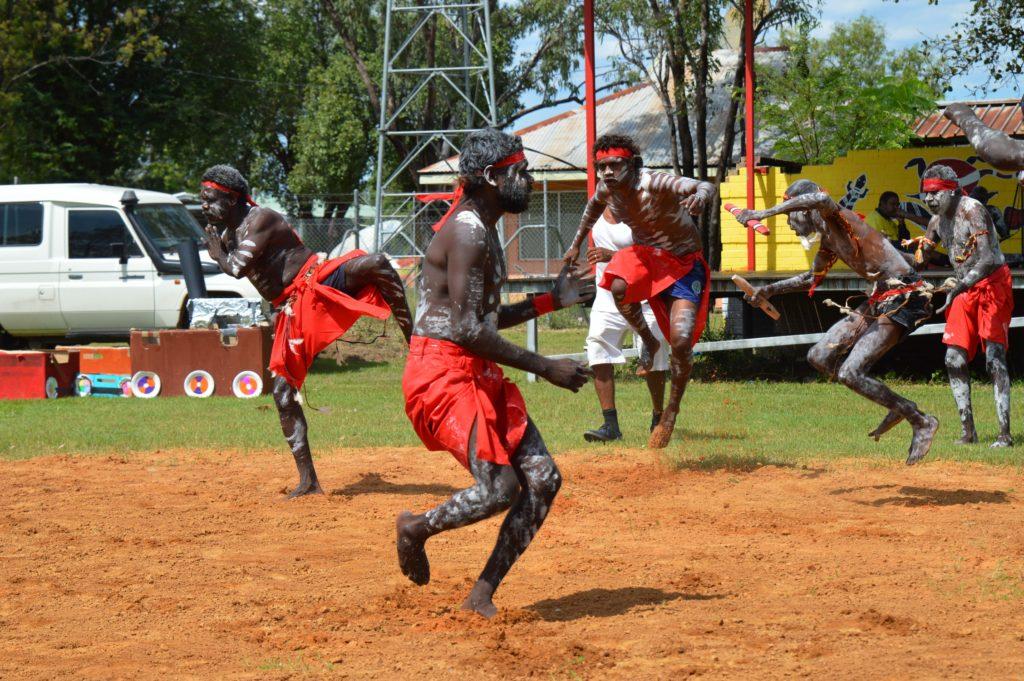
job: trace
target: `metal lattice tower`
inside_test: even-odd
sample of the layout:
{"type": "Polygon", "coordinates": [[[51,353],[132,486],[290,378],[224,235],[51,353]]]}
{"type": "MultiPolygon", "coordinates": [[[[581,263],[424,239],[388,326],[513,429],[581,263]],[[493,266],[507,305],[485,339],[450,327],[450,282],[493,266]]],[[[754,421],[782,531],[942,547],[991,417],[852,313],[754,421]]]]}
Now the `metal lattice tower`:
{"type": "Polygon", "coordinates": [[[491,44],[489,0],[386,0],[384,60],[381,93],[376,188],[375,250],[395,256],[421,256],[424,239],[417,239],[419,216],[430,208],[415,200],[415,193],[402,190],[397,180],[415,163],[422,165],[459,153],[459,141],[468,133],[484,125],[495,126],[497,121],[493,61],[491,44]],[[432,82],[435,86],[438,100],[448,96],[449,101],[464,103],[465,113],[461,128],[427,129],[407,129],[402,127],[402,115],[421,104],[423,93],[432,82]],[[459,63],[438,64],[428,67],[408,65],[410,48],[419,40],[432,20],[439,40],[450,40],[446,54],[459,63]],[[407,141],[409,152],[389,174],[385,173],[384,164],[390,137],[400,137],[407,141]],[[403,37],[394,34],[408,17],[415,17],[412,28],[403,37]],[[390,110],[388,104],[396,92],[405,97],[390,110]],[[475,88],[482,94],[475,99],[472,95],[475,88]],[[435,157],[439,145],[442,153],[435,157]]]}

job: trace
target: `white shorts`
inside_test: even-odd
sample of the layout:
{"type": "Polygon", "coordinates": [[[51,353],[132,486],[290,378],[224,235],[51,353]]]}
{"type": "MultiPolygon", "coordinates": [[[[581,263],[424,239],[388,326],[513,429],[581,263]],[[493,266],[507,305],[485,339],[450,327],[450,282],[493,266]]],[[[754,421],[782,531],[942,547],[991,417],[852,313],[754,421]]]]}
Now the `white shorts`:
{"type": "MultiPolygon", "coordinates": [[[[586,345],[588,361],[591,366],[598,364],[625,364],[625,358],[621,350],[624,334],[631,329],[624,317],[616,311],[602,311],[592,310],[590,317],[590,325],[586,345]]],[[[653,361],[652,371],[667,371],[669,367],[669,346],[663,337],[654,315],[648,306],[644,304],[644,317],[655,336],[662,344],[653,361]]],[[[639,338],[634,333],[634,347],[639,347],[639,338]]]]}

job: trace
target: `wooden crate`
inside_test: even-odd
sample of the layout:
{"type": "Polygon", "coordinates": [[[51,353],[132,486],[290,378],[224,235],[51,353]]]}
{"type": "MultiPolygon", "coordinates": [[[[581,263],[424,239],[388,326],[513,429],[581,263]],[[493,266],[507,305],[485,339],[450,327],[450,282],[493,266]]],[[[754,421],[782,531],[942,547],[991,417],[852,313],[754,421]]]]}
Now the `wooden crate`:
{"type": "Polygon", "coordinates": [[[160,396],[185,396],[184,382],[187,375],[195,370],[205,370],[213,377],[215,385],[214,395],[233,397],[232,381],[242,371],[253,371],[263,380],[263,394],[269,393],[271,385],[268,367],[272,342],[270,326],[236,328],[234,335],[224,335],[221,330],[200,329],[150,331],[131,331],[131,372],[146,371],[155,373],[161,380],[160,396]]]}

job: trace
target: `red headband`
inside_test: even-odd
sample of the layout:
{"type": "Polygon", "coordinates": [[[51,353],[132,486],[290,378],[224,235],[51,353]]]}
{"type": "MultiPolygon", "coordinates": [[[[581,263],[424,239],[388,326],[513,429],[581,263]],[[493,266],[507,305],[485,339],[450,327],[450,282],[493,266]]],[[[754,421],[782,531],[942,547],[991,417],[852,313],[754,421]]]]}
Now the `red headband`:
{"type": "Polygon", "coordinates": [[[938,178],[929,178],[923,180],[921,185],[923,193],[929,193],[947,190],[959,190],[966,195],[966,191],[962,189],[958,181],[938,178]]]}
{"type": "Polygon", "coordinates": [[[632,158],[634,156],[633,152],[626,148],[613,147],[603,150],[598,150],[595,155],[595,160],[601,160],[608,157],[632,158]]]}
{"type": "MultiPolygon", "coordinates": [[[[236,197],[242,197],[242,193],[213,181],[202,181],[201,186],[214,189],[236,197]]],[[[257,205],[251,196],[246,195],[244,198],[248,205],[253,206],[257,206],[257,205]]]]}
{"type": "MultiPolygon", "coordinates": [[[[449,209],[437,222],[432,225],[433,231],[438,232],[449,217],[455,210],[463,198],[463,188],[461,182],[454,192],[448,193],[418,194],[416,198],[421,201],[430,202],[436,200],[450,200],[451,202],[449,209]]],[[[526,159],[524,151],[520,150],[492,164],[493,168],[506,168],[526,159]]]]}
{"type": "Polygon", "coordinates": [[[526,159],[524,151],[521,150],[508,156],[491,165],[495,168],[503,168],[508,167],[526,159]]]}

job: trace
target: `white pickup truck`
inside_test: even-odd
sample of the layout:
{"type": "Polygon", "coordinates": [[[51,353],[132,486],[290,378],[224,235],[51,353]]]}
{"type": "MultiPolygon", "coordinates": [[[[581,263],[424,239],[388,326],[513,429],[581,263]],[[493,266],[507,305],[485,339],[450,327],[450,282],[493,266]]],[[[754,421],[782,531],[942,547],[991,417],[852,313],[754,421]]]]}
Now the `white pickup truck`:
{"type": "MultiPolygon", "coordinates": [[[[203,239],[200,227],[179,200],[169,194],[93,184],[42,184],[38,185],[0,185],[0,348],[45,345],[67,340],[84,341],[128,339],[130,329],[174,328],[185,325],[187,292],[175,245],[185,239],[203,239]]],[[[246,280],[225,275],[200,247],[202,266],[209,297],[260,297],[253,286],[246,280]]]]}

